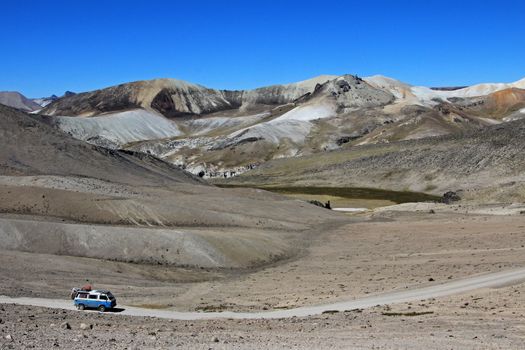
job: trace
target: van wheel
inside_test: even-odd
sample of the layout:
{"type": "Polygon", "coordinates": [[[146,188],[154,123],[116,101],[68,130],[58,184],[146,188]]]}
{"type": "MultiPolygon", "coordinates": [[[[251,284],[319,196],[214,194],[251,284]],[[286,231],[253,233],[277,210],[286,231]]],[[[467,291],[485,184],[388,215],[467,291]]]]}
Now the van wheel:
{"type": "Polygon", "coordinates": [[[78,306],[77,304],[77,309],[80,310],[84,310],[85,309],[85,305],[83,304],[79,304],[78,306]]]}
{"type": "Polygon", "coordinates": [[[101,312],[105,312],[106,308],[104,305],[100,305],[98,308],[99,311],[101,312]]]}

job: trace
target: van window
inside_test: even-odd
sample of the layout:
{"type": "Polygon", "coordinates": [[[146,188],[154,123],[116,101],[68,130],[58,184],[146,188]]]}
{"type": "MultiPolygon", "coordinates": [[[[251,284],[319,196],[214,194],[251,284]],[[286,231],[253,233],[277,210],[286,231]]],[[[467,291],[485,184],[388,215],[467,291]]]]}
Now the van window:
{"type": "Polygon", "coordinates": [[[88,294],[84,293],[79,293],[78,296],[78,298],[87,298],[88,294]]]}
{"type": "Polygon", "coordinates": [[[89,295],[89,299],[97,299],[97,295],[89,295]]]}
{"type": "Polygon", "coordinates": [[[106,298],[108,297],[104,295],[100,295],[100,299],[103,300],[109,300],[106,298]]]}

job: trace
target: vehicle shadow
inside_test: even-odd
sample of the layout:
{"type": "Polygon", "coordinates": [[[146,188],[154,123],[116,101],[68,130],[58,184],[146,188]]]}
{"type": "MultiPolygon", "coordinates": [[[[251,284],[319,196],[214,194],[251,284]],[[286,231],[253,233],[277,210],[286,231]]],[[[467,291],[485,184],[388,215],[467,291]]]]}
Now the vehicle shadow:
{"type": "Polygon", "coordinates": [[[111,309],[107,309],[103,312],[99,311],[95,308],[87,308],[82,311],[85,311],[90,312],[107,313],[119,313],[125,311],[125,309],[124,308],[120,308],[116,307],[111,309]]]}
{"type": "Polygon", "coordinates": [[[116,307],[105,311],[107,313],[119,313],[125,311],[125,309],[124,308],[120,308],[116,307]]]}

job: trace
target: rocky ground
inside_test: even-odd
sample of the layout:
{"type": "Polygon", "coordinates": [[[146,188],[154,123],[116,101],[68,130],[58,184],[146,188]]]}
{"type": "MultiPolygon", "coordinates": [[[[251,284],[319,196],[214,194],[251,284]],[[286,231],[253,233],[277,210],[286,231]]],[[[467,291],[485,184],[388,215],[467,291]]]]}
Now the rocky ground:
{"type": "MultiPolygon", "coordinates": [[[[194,269],[123,263],[73,257],[3,251],[0,257],[1,294],[16,296],[66,297],[68,288],[83,283],[86,277],[98,287],[114,290],[121,304],[181,310],[220,311],[264,311],[345,300],[388,291],[432,285],[467,276],[524,266],[525,225],[522,214],[502,210],[479,214],[468,213],[456,205],[445,211],[438,206],[432,215],[426,207],[419,211],[400,211],[405,205],[352,216],[312,235],[309,248],[294,258],[259,269],[194,269]]],[[[229,349],[234,348],[362,348],[397,349],[414,348],[437,349],[449,348],[460,349],[515,349],[524,347],[525,285],[520,284],[494,289],[477,290],[462,295],[311,317],[276,320],[234,320],[180,321],[124,316],[113,313],[66,311],[23,306],[1,305],[0,348],[97,348],[103,346],[114,349],[165,348],[229,349]]]]}
{"type": "Polygon", "coordinates": [[[204,321],[179,321],[150,318],[121,316],[113,313],[102,314],[94,311],[68,311],[24,306],[0,305],[0,349],[58,348],[161,349],[191,348],[196,349],[314,349],[471,349],[516,349],[525,347],[525,340],[522,335],[525,327],[525,287],[520,285],[491,290],[483,290],[467,295],[380,307],[329,314],[313,317],[270,320],[235,320],[227,319],[204,321]]]}

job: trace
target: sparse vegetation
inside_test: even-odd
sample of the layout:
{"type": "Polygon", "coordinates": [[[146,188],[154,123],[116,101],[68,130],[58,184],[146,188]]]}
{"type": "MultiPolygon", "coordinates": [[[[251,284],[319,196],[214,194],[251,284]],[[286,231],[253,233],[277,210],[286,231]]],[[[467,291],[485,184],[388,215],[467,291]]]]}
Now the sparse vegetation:
{"type": "Polygon", "coordinates": [[[381,314],[385,316],[405,316],[410,317],[426,315],[433,314],[435,313],[432,311],[425,311],[419,312],[413,311],[411,312],[382,312],[381,314]]]}
{"type": "MultiPolygon", "coordinates": [[[[393,191],[370,188],[348,187],[313,187],[289,186],[285,187],[269,186],[254,186],[257,188],[283,194],[299,194],[322,195],[328,195],[346,198],[389,200],[398,203],[433,201],[438,201],[442,198],[438,196],[418,192],[400,191],[393,191]]],[[[252,187],[246,185],[218,184],[219,187],[229,188],[236,187],[252,187]]]]}

